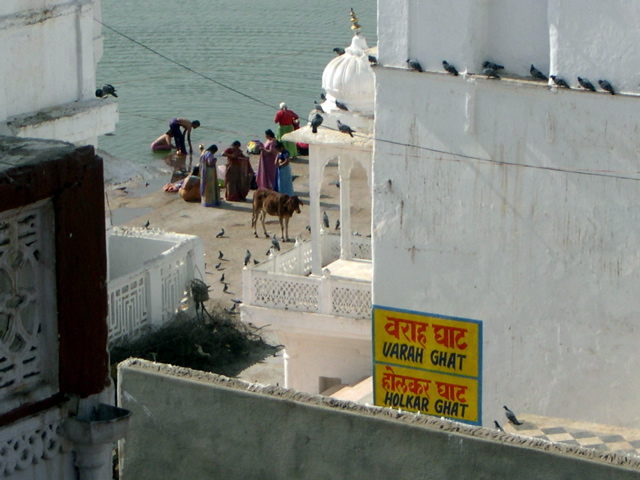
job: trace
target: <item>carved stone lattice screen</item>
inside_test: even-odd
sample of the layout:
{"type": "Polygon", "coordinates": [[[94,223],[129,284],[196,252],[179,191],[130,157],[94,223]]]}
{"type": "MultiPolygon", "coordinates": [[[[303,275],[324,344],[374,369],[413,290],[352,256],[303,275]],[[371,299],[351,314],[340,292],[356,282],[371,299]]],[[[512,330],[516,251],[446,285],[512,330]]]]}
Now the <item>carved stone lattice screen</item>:
{"type": "Polygon", "coordinates": [[[21,405],[26,399],[30,402],[44,399],[58,391],[58,362],[55,289],[54,284],[55,266],[53,230],[53,214],[50,200],[0,213],[0,413],[5,413],[21,405]]]}

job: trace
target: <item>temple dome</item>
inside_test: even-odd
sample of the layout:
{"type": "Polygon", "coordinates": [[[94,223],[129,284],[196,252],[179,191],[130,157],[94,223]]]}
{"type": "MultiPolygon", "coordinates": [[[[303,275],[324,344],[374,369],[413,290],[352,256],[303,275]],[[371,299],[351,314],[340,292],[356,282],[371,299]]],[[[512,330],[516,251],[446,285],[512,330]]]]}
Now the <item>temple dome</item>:
{"type": "Polygon", "coordinates": [[[329,100],[333,99],[344,103],[352,111],[372,114],[374,110],[374,74],[369,61],[367,52],[369,48],[363,36],[356,34],[353,38],[350,46],[345,49],[345,53],[331,60],[324,70],[322,77],[322,86],[326,93],[329,100]]]}

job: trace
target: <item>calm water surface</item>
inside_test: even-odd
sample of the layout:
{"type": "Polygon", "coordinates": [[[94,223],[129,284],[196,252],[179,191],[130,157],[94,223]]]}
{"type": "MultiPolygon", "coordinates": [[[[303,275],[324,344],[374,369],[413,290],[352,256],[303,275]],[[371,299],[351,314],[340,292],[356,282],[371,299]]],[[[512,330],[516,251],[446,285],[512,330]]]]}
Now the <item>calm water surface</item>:
{"type": "Polygon", "coordinates": [[[331,50],[337,46],[347,47],[351,40],[349,10],[352,6],[363,28],[362,32],[370,46],[376,45],[376,2],[372,0],[325,0],[316,2],[284,0],[102,0],[103,23],[114,29],[215,81],[208,80],[161,57],[104,27],[104,53],[97,70],[97,84],[110,83],[117,88],[120,119],[114,135],[99,137],[99,147],[116,156],[140,163],[156,162],[163,156],[150,152],[149,144],[168,129],[168,122],[175,116],[201,120],[202,126],[192,133],[192,145],[217,143],[221,148],[238,138],[244,145],[251,139],[262,139],[264,130],[274,127],[273,119],[279,103],[284,101],[304,119],[321,93],[321,77],[324,67],[335,55],[331,50]],[[232,91],[222,85],[233,88],[244,95],[232,91]]]}

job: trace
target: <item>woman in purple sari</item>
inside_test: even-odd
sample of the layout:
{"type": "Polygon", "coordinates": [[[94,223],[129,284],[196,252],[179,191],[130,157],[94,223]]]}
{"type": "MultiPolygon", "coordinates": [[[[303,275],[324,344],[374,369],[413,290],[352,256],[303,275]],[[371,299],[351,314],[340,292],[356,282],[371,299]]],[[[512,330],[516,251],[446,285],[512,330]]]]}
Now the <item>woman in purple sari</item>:
{"type": "Polygon", "coordinates": [[[276,164],[276,158],[277,154],[275,147],[277,141],[274,132],[269,129],[265,131],[266,140],[264,144],[260,146],[260,157],[258,166],[257,181],[258,187],[262,189],[268,189],[273,190],[275,185],[276,173],[277,169],[276,164]]]}

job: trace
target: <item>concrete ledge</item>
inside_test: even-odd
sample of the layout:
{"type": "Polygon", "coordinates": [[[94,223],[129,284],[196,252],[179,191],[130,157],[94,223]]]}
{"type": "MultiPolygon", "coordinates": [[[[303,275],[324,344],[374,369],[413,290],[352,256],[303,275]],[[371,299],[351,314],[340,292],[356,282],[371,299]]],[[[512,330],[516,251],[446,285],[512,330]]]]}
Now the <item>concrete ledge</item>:
{"type": "Polygon", "coordinates": [[[639,460],[616,454],[601,455],[592,450],[547,442],[431,417],[353,403],[272,386],[260,386],[208,373],[135,359],[130,359],[120,364],[118,371],[120,405],[134,411],[132,430],[123,447],[122,479],[160,478],[169,471],[181,473],[174,478],[202,478],[213,475],[222,478],[423,478],[556,478],[624,479],[640,478],[639,460]]]}

